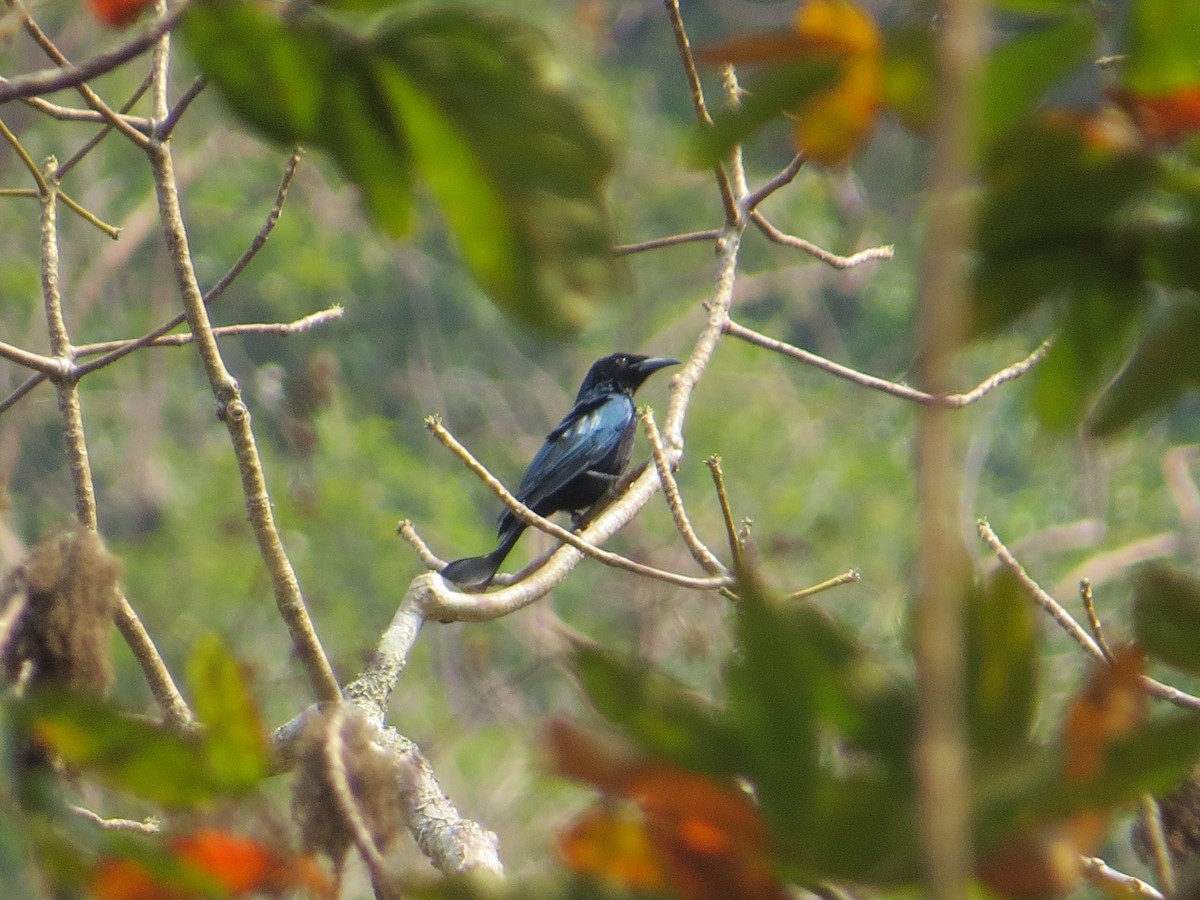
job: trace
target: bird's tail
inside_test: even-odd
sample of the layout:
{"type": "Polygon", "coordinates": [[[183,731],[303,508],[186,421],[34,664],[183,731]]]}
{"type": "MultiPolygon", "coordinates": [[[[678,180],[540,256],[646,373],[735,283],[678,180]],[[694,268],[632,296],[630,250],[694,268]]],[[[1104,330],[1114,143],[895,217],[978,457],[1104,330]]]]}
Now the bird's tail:
{"type": "Polygon", "coordinates": [[[460,559],[449,563],[441,572],[444,578],[460,586],[467,587],[486,587],[490,582],[524,530],[526,525],[518,522],[519,527],[515,527],[502,534],[500,542],[492,552],[486,555],[460,559]]]}

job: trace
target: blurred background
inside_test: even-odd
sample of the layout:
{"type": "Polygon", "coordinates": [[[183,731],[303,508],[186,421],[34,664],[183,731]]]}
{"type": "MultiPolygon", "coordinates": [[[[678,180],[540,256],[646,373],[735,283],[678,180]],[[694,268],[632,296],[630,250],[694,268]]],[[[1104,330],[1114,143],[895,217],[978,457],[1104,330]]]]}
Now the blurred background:
{"type": "MultiPolygon", "coordinates": [[[[211,310],[215,323],[290,321],[338,303],[345,317],[302,335],[221,340],[251,408],[283,537],[324,643],[343,682],[359,672],[421,563],[394,531],[403,517],[447,560],[491,549],[498,502],[421,424],[433,413],[510,485],[564,412],[591,361],[619,349],[685,358],[704,320],[714,267],[711,244],[696,243],[629,256],[619,283],[575,342],[538,338],[498,313],[463,269],[434,210],[423,203],[411,240],[384,239],[363,218],[355,192],[318,153],[305,156],[279,224],[264,250],[211,310]]],[[[680,484],[695,525],[712,547],[724,551],[723,529],[705,457],[720,454],[735,514],[748,519],[767,579],[790,591],[856,568],[863,578],[816,600],[907,671],[905,626],[915,542],[911,406],[725,337],[688,413],[680,484]]],[[[517,877],[546,868],[548,842],[588,796],[539,768],[539,733],[547,716],[588,714],[561,656],[567,631],[649,658],[711,695],[731,650],[728,601],[642,580],[586,560],[550,598],[496,623],[427,625],[393,699],[390,721],[422,747],[459,810],[499,833],[505,866],[517,877]]],[[[285,722],[309,701],[249,528],[230,445],[192,348],[142,350],[83,382],[82,397],[104,537],[123,561],[125,591],[176,672],[199,634],[216,630],[251,668],[267,725],[285,722]]],[[[1198,426],[1195,405],[1105,445],[1041,431],[1028,411],[1027,388],[1019,379],[959,414],[970,447],[962,516],[964,542],[988,563],[974,536],[974,519],[986,516],[1034,576],[1074,609],[1079,576],[1088,574],[1112,635],[1125,634],[1129,590],[1122,571],[1129,558],[1182,548],[1195,525],[1190,475],[1198,426]]],[[[809,168],[762,207],[777,226],[838,253],[893,243],[896,259],[840,272],[748,233],[733,316],[753,328],[889,380],[911,378],[917,262],[923,229],[926,147],[887,120],[852,167],[834,173],[809,168]]],[[[711,174],[685,165],[682,145],[693,111],[660,2],[495,0],[545,30],[563,63],[561,78],[583,91],[621,150],[610,196],[620,244],[721,225],[722,214],[711,174]]],[[[139,335],[177,312],[172,273],[160,242],[153,186],[139,151],[111,137],[71,175],[64,188],[123,232],[115,243],[72,215],[63,218],[62,291],[75,344],[139,335]]],[[[270,208],[288,153],[243,134],[208,90],[194,103],[174,137],[184,208],[201,284],[209,287],[245,249],[270,208]]],[[[73,505],[53,390],[45,384],[0,417],[0,568],[8,568],[39,535],[72,516],[73,505]]],[[[35,200],[0,198],[0,339],[45,353],[35,200]]],[[[738,31],[786,27],[794,3],[697,0],[683,10],[695,45],[738,31]]],[[[636,559],[687,573],[696,569],[659,498],[609,546],[636,559]]],[[[92,132],[10,103],[2,115],[35,157],[68,157],[92,132]]],[[[962,389],[1026,355],[1048,335],[1036,320],[962,355],[962,389]]],[[[32,11],[73,59],[113,42],[73,6],[45,1],[32,11]]],[[[793,154],[785,127],[772,127],[746,151],[752,188],[778,172],[793,154]]],[[[1048,627],[1045,674],[1063,693],[1082,679],[1081,653],[1048,627]]],[[[139,671],[123,646],[117,648],[119,702],[152,711],[139,671]]],[[[29,40],[7,27],[0,58],[5,74],[45,67],[29,40]]],[[[9,149],[0,150],[0,186],[25,185],[26,173],[9,149]]],[[[529,533],[509,560],[510,571],[550,544],[529,533]]],[[[664,411],[667,378],[651,380],[637,399],[664,411]]],[[[120,71],[97,83],[113,99],[136,87],[120,71]]],[[[15,390],[28,373],[1,363],[0,396],[15,390]]],[[[186,87],[193,72],[177,53],[176,85],[186,87]]],[[[711,104],[721,102],[716,76],[704,73],[711,104]]],[[[864,4],[886,18],[889,3],[864,4]]]]}

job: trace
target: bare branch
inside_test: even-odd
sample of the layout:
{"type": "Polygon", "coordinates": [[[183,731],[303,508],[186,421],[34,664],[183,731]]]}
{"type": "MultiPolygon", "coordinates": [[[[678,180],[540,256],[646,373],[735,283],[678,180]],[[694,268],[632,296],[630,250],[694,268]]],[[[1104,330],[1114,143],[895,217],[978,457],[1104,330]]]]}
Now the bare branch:
{"type": "MultiPolygon", "coordinates": [[[[713,121],[708,111],[690,42],[683,22],[678,0],[664,0],[667,12],[683,67],[697,120],[702,127],[712,127],[713,121]]],[[[729,179],[721,166],[717,165],[712,168],[720,191],[727,227],[738,222],[738,209],[729,179]]]]}
{"type": "Polygon", "coordinates": [[[449,875],[472,872],[502,876],[503,870],[499,857],[497,836],[474,821],[462,817],[441,788],[429,764],[414,743],[391,728],[382,728],[378,740],[379,744],[396,755],[398,774],[403,792],[404,808],[410,830],[421,851],[442,872],[449,875]]]}
{"type": "Polygon", "coordinates": [[[1093,637],[1100,648],[1105,658],[1110,664],[1113,660],[1114,656],[1104,636],[1101,624],[1095,609],[1091,585],[1090,581],[1085,578],[1080,581],[1080,593],[1093,637]]]}
{"type": "Polygon", "coordinates": [[[736,527],[723,476],[720,456],[712,455],[704,461],[710,470],[723,519],[735,569],[740,571],[743,560],[743,546],[736,527]]]}
{"type": "Polygon", "coordinates": [[[1177,888],[1177,879],[1163,824],[1160,806],[1152,795],[1148,793],[1139,798],[1140,815],[1145,828],[1147,840],[1151,850],[1158,883],[1167,896],[1175,896],[1177,888]]]}
{"type": "Polygon", "coordinates": [[[807,160],[804,154],[800,153],[777,175],[771,179],[754,192],[746,194],[740,201],[739,205],[745,214],[750,213],[769,196],[793,181],[807,160]]]}
{"type": "MultiPolygon", "coordinates": [[[[1103,650],[1092,638],[1056,600],[1031,578],[998,537],[987,521],[980,519],[976,525],[981,538],[996,554],[1002,564],[1012,572],[1030,595],[1060,626],[1073,639],[1099,664],[1107,663],[1103,650]]],[[[1190,710],[1200,710],[1200,697],[1196,697],[1143,675],[1142,683],[1145,690],[1150,695],[1190,710]]]]}
{"type": "Polygon", "coordinates": [[[204,89],[208,83],[206,76],[200,74],[192,82],[166,116],[158,125],[156,129],[156,135],[159,140],[167,140],[172,134],[180,119],[192,102],[204,89]]]}
{"type": "Polygon", "coordinates": [[[45,375],[38,373],[29,378],[19,386],[7,397],[0,401],[0,416],[9,409],[36,387],[48,379],[45,375]]]}
{"type": "Polygon", "coordinates": [[[63,69],[44,70],[0,83],[0,105],[13,100],[43,95],[74,87],[112,70],[147,51],[176,24],[187,6],[187,0],[184,1],[150,24],[146,31],[111,51],[96,56],[80,64],[63,69]]]}
{"type": "Polygon", "coordinates": [[[1111,868],[1100,858],[1086,856],[1081,858],[1083,874],[1086,880],[1107,896],[1145,897],[1154,900],[1165,900],[1164,895],[1153,887],[1132,876],[1111,868]]]}
{"type": "MultiPolygon", "coordinates": [[[[59,166],[56,175],[60,180],[103,140],[112,129],[112,124],[107,124],[86,142],[75,153],[59,166]]],[[[151,84],[153,73],[148,73],[139,87],[135,90],[121,107],[119,111],[133,127],[149,132],[152,128],[152,124],[149,119],[125,115],[139,101],[151,84]]],[[[30,99],[24,102],[43,102],[30,99]]]]}
{"type": "Polygon", "coordinates": [[[245,251],[227,272],[204,294],[204,304],[209,305],[215,301],[241,273],[264,246],[278,222],[290,188],[303,154],[303,150],[295,149],[286,162],[283,175],[277,190],[274,202],[263,224],[245,251]]]}
{"type": "MultiPolygon", "coordinates": [[[[254,335],[278,336],[284,337],[304,332],[342,318],[345,310],[339,305],[335,305],[288,323],[245,323],[226,326],[217,326],[212,329],[215,337],[254,335]]],[[[160,336],[148,341],[143,338],[101,342],[74,347],[76,357],[100,354],[107,354],[102,359],[76,368],[77,377],[81,377],[115,361],[127,353],[116,354],[120,350],[126,351],[135,344],[139,347],[180,347],[193,343],[196,339],[192,333],[180,333],[160,336]]]]}
{"type": "Polygon", "coordinates": [[[798,249],[836,269],[848,269],[869,261],[890,259],[894,257],[894,246],[888,245],[866,249],[847,256],[838,255],[824,249],[804,239],[785,233],[772,224],[758,210],[751,210],[750,219],[769,240],[780,245],[798,249]]]}
{"type": "MultiPolygon", "coordinates": [[[[107,122],[123,134],[137,146],[144,148],[149,145],[149,138],[112,109],[84,82],[73,85],[85,102],[107,122]]],[[[6,0],[8,6],[16,11],[25,30],[51,60],[63,70],[71,69],[71,64],[67,58],[41,29],[29,14],[21,0],[6,0]]]]}
{"type": "Polygon", "coordinates": [[[0,357],[40,373],[51,379],[59,378],[66,374],[67,368],[63,360],[37,354],[0,341],[0,357]]]}
{"type": "Polygon", "coordinates": [[[976,402],[1000,386],[1023,375],[1044,358],[1050,347],[1050,341],[1044,342],[1027,357],[991,375],[969,391],[956,394],[934,395],[903,384],[893,382],[870,375],[832,361],[806,350],[769,337],[731,320],[725,326],[726,333],[750,343],[795,359],[850,382],[923,405],[957,409],[976,402]]]}
{"type": "Polygon", "coordinates": [[[439,441],[458,456],[470,470],[488,486],[522,522],[545,532],[604,564],[668,583],[697,590],[713,590],[731,583],[731,578],[727,575],[705,578],[686,576],[639,563],[591,544],[576,534],[561,527],[539,515],[524,505],[461,444],[441,423],[436,417],[428,417],[426,425],[439,441]]]}
{"type": "Polygon", "coordinates": [[[719,229],[709,229],[653,239],[633,244],[618,245],[613,248],[614,255],[628,255],[692,242],[711,241],[717,239],[723,232],[719,229]]]}
{"type": "Polygon", "coordinates": [[[148,835],[160,833],[161,827],[157,818],[152,817],[139,821],[120,818],[106,818],[84,807],[76,805],[68,805],[68,809],[74,814],[106,830],[134,833],[148,835]]]}
{"type": "MultiPolygon", "coordinates": [[[[294,648],[304,667],[315,694],[319,701],[335,702],[342,694],[309,614],[300,586],[279,534],[247,406],[242,399],[239,385],[225,366],[196,277],[182,215],[169,143],[154,143],[147,153],[153,172],[163,232],[182,304],[206,375],[218,405],[218,417],[226,425],[240,473],[247,510],[263,562],[271,578],[277,607],[288,629],[294,648]]],[[[164,101],[166,68],[164,52],[156,54],[156,82],[153,87],[156,108],[164,101]]]]}
{"type": "Polygon", "coordinates": [[[862,576],[856,569],[851,569],[845,572],[810,587],[793,592],[784,597],[785,602],[799,601],[831,589],[847,584],[860,582],[862,576]]]}
{"type": "Polygon", "coordinates": [[[710,574],[728,576],[729,571],[697,535],[686,513],[680,491],[666,456],[666,452],[651,409],[645,406],[639,414],[644,426],[652,451],[652,456],[661,482],[664,495],[678,529],[695,560],[710,574]]]}

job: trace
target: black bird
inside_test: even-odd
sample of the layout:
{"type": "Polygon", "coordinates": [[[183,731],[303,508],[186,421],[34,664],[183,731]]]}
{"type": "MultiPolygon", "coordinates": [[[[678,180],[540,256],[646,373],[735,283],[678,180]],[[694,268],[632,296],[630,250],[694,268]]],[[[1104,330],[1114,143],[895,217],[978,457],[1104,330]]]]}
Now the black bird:
{"type": "MultiPolygon", "coordinates": [[[[548,436],[545,443],[529,465],[515,493],[516,498],[543,517],[559,511],[583,511],[599,500],[616,480],[629,462],[636,428],[633,395],[648,376],[665,367],[678,364],[678,360],[617,352],[594,363],[582,383],[571,410],[548,436]]],[[[499,518],[499,545],[488,555],[461,559],[447,564],[441,575],[462,586],[487,586],[527,526],[506,508],[499,518]]]]}

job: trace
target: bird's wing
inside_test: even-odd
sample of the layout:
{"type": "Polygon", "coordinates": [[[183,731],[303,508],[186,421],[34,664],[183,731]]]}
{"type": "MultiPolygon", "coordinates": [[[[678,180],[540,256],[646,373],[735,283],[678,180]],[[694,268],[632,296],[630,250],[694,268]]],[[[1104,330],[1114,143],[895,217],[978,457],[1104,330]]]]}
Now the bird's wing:
{"type": "Polygon", "coordinates": [[[586,400],[578,404],[548,436],[545,443],[528,467],[516,492],[516,496],[529,507],[533,507],[563,487],[574,478],[602,463],[618,444],[634,417],[632,402],[622,394],[610,394],[605,396],[586,400]]]}

